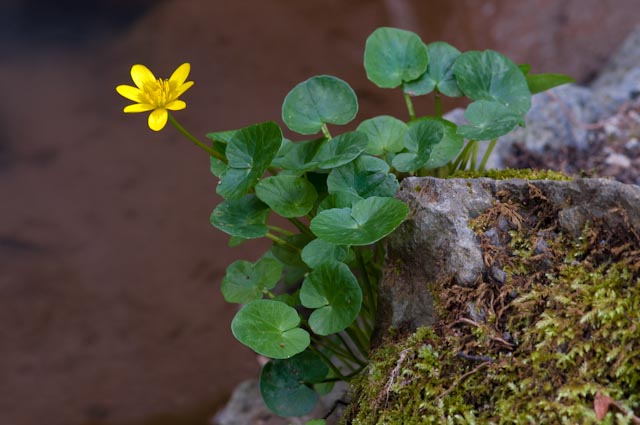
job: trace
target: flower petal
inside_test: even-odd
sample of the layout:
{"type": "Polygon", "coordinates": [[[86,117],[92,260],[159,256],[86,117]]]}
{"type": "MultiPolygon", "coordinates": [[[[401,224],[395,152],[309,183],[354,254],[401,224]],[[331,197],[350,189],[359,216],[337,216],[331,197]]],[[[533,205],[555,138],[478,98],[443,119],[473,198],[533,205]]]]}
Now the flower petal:
{"type": "Polygon", "coordinates": [[[172,94],[174,99],[176,99],[180,96],[194,84],[194,81],[190,81],[183,84],[176,88],[176,89],[172,94]]]}
{"type": "Polygon", "coordinates": [[[153,111],[149,116],[148,121],[149,128],[155,131],[159,131],[163,129],[168,119],[168,111],[164,108],[158,108],[153,111]]]}
{"type": "Polygon", "coordinates": [[[138,103],[136,104],[129,105],[124,108],[124,112],[127,113],[133,113],[146,112],[152,110],[156,108],[156,106],[149,104],[138,103]]]}
{"type": "Polygon", "coordinates": [[[143,89],[145,84],[151,82],[156,82],[156,78],[152,72],[145,66],[140,64],[132,65],[131,72],[131,76],[134,82],[138,88],[143,89]]]}
{"type": "Polygon", "coordinates": [[[127,85],[120,85],[116,87],[116,91],[122,96],[130,100],[135,102],[139,102],[143,99],[141,98],[142,94],[142,91],[135,87],[127,85]]]}
{"type": "Polygon", "coordinates": [[[176,87],[182,85],[186,80],[190,71],[190,63],[185,63],[181,65],[174,71],[169,80],[172,82],[176,83],[176,87]]]}
{"type": "Polygon", "coordinates": [[[186,108],[186,104],[184,101],[180,100],[175,100],[164,106],[167,109],[177,111],[177,110],[181,110],[186,108]]]}

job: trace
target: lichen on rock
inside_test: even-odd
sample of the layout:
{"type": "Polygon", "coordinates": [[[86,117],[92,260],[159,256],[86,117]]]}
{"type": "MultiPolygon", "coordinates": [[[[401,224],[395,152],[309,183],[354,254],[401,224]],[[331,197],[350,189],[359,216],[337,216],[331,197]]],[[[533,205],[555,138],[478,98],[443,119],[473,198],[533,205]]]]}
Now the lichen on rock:
{"type": "MultiPolygon", "coordinates": [[[[416,330],[419,319],[411,317],[419,308],[410,306],[409,313],[383,313],[381,324],[395,327],[395,333],[381,327],[369,369],[354,385],[353,402],[343,422],[353,424],[457,424],[478,423],[621,424],[640,423],[640,188],[603,180],[578,179],[570,182],[459,180],[446,181],[426,178],[409,181],[403,187],[404,195],[415,214],[396,238],[405,238],[406,251],[399,239],[390,241],[390,275],[406,276],[406,267],[424,271],[424,264],[438,264],[440,268],[406,283],[394,278],[383,283],[382,299],[402,293],[428,293],[432,304],[423,310],[430,312],[429,320],[416,330]],[[437,200],[451,196],[468,190],[464,202],[458,195],[458,218],[451,216],[449,224],[464,221],[478,248],[481,259],[474,282],[464,282],[446,262],[457,254],[447,251],[439,256],[442,246],[426,243],[415,247],[416,234],[430,214],[437,200]],[[389,292],[388,284],[415,286],[389,292]],[[417,184],[421,191],[411,191],[417,184]]],[[[387,299],[386,306],[392,310],[402,306],[387,299]]]]}

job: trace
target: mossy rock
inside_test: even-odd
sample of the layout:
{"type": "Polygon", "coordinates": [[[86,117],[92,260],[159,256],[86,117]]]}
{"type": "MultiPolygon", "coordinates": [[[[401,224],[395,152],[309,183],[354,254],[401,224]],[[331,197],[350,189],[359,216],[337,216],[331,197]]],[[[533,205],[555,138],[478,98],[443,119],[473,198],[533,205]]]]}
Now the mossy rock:
{"type": "MultiPolygon", "coordinates": [[[[569,223],[566,212],[576,208],[575,199],[554,200],[545,185],[532,185],[525,192],[494,190],[495,202],[468,220],[468,227],[474,234],[481,251],[483,268],[473,284],[458,281],[452,274],[438,274],[423,287],[434,302],[429,326],[412,331],[410,327],[396,329],[395,334],[383,331],[367,371],[354,383],[353,401],[342,423],[350,424],[640,424],[640,241],[636,210],[630,210],[629,199],[636,203],[638,189],[594,182],[614,191],[619,202],[609,204],[606,215],[596,213],[602,205],[594,205],[591,215],[579,208],[584,221],[569,223]]],[[[394,273],[403,277],[402,265],[395,264],[394,273]]],[[[595,204],[602,197],[593,192],[588,194],[595,204]]],[[[584,188],[593,182],[582,182],[584,188]]]]}

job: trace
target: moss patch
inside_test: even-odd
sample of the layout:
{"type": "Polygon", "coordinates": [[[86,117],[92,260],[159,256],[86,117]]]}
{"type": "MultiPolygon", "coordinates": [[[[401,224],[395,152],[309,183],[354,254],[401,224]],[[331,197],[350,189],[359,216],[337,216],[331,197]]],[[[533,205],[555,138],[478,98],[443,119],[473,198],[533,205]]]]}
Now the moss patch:
{"type": "Polygon", "coordinates": [[[502,170],[490,169],[492,170],[476,171],[472,171],[464,170],[456,172],[446,178],[479,178],[484,177],[499,180],[513,179],[536,180],[572,180],[571,177],[561,172],[550,170],[515,169],[500,169],[502,170]]]}
{"type": "Polygon", "coordinates": [[[470,223],[481,241],[487,274],[472,288],[445,281],[431,286],[438,312],[438,324],[432,329],[422,328],[411,336],[389,340],[373,353],[369,370],[354,383],[354,401],[343,420],[350,424],[596,424],[640,424],[640,238],[629,225],[623,210],[612,210],[618,217],[616,228],[610,228],[597,221],[590,223],[579,238],[572,238],[559,232],[556,213],[546,201],[545,196],[532,186],[527,199],[517,200],[507,193],[490,209],[470,223]]]}

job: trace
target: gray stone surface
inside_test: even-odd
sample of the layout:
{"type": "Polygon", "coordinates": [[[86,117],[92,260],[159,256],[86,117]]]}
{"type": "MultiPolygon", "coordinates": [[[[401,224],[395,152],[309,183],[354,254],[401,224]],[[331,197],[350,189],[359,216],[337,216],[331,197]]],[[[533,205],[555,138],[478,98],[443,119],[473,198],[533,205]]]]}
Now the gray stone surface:
{"type": "MultiPolygon", "coordinates": [[[[427,177],[404,179],[398,197],[409,205],[411,211],[410,218],[388,237],[386,263],[384,277],[380,285],[377,340],[384,335],[390,326],[403,330],[413,330],[419,326],[433,324],[435,319],[433,301],[428,286],[452,280],[459,285],[473,286],[486,272],[498,281],[503,277],[503,271],[496,269],[486,270],[478,239],[469,226],[470,220],[481,214],[497,202],[536,202],[536,199],[528,199],[532,190],[542,194],[558,212],[558,220],[562,231],[578,237],[587,221],[600,219],[613,228],[619,225],[620,216],[610,212],[618,207],[624,210],[632,227],[640,231],[640,187],[603,179],[577,179],[570,181],[557,181],[543,180],[527,181],[519,179],[504,180],[480,179],[440,179],[427,177]],[[496,199],[499,192],[501,200],[496,199]]],[[[535,248],[543,251],[547,248],[542,244],[535,248]]],[[[479,318],[482,314],[469,306],[479,318]]]]}
{"type": "Polygon", "coordinates": [[[592,85],[593,92],[598,102],[604,106],[609,114],[613,114],[620,106],[636,97],[640,94],[640,25],[626,38],[625,41],[612,57],[592,85]]]}

